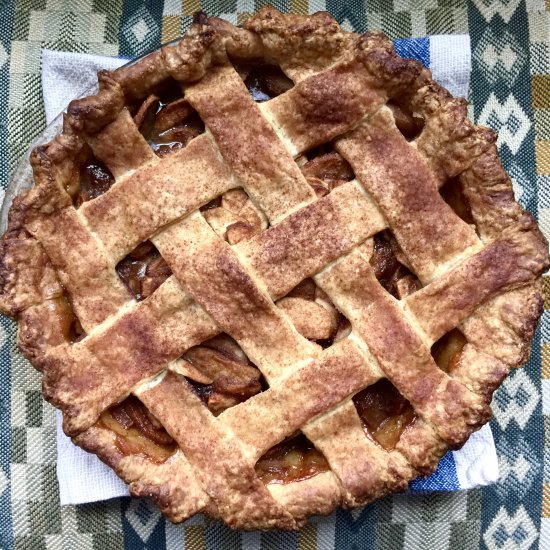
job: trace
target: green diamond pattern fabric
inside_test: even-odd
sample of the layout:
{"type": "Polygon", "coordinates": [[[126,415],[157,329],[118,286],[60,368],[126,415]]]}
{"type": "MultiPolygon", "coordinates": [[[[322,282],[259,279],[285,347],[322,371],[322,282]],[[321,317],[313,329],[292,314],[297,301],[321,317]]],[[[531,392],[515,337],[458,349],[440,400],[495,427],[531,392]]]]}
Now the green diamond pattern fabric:
{"type": "MultiPolygon", "coordinates": [[[[59,506],[55,469],[55,414],[40,395],[40,377],[16,351],[14,323],[0,318],[0,549],[9,549],[204,549],[401,549],[454,550],[479,548],[516,550],[550,548],[550,352],[550,299],[547,295],[543,317],[527,367],[512,374],[496,394],[493,405],[495,417],[492,423],[502,476],[495,486],[458,493],[389,497],[362,510],[336,512],[329,521],[312,521],[299,533],[239,533],[198,516],[177,527],[165,521],[157,509],[145,501],[127,498],[80,506],[59,506]]],[[[449,33],[470,33],[472,44],[471,114],[475,121],[499,131],[499,148],[520,203],[538,217],[545,233],[550,236],[550,2],[543,0],[352,0],[274,0],[270,3],[282,11],[309,13],[326,8],[346,28],[361,32],[378,27],[393,38],[449,33]]],[[[139,56],[180,35],[189,26],[192,14],[200,8],[238,24],[264,3],[256,0],[4,0],[0,6],[0,193],[2,198],[11,173],[32,140],[45,126],[40,81],[40,61],[42,48],[128,57],[139,56]]],[[[550,282],[545,280],[546,293],[550,295],[550,282]]]]}

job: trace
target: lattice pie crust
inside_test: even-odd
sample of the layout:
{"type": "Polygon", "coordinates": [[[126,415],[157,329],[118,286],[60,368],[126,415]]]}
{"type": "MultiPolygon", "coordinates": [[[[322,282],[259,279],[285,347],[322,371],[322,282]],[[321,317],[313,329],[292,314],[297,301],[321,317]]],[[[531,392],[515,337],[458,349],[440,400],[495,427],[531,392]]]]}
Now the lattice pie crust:
{"type": "Polygon", "coordinates": [[[79,445],[109,464],[137,496],[151,497],[173,522],[203,511],[241,529],[299,528],[310,514],[328,514],[335,506],[358,507],[391,492],[404,490],[412,478],[432,472],[447,449],[455,449],[490,418],[490,397],[511,369],[524,363],[541,309],[540,276],[548,265],[548,247],[531,216],[514,201],[511,184],[499,161],[493,132],[468,121],[465,100],[452,98],[417,62],[397,57],[388,38],[377,31],[361,35],[344,32],[328,13],[292,17],[264,7],[240,28],[202,13],[178,44],[166,46],[130,66],[99,74],[99,93],[70,103],[60,136],[31,154],[36,186],[14,200],[1,248],[0,284],[2,312],[19,320],[18,347],[43,374],[43,396],[63,412],[65,432],[79,445]]]}

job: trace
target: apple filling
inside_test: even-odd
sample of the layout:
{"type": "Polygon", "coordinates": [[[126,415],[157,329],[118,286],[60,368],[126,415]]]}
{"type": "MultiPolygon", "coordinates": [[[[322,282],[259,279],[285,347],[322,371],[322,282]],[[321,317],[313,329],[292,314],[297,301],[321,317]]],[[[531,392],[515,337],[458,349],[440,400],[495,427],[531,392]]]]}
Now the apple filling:
{"type": "Polygon", "coordinates": [[[453,371],[457,366],[460,360],[464,347],[466,344],[466,339],[460,330],[456,329],[453,329],[433,344],[431,351],[433,357],[438,367],[448,374],[452,374],[453,371]]]}
{"type": "Polygon", "coordinates": [[[256,473],[264,484],[283,484],[307,479],[328,470],[329,466],[324,457],[302,433],[287,439],[270,449],[260,458],[255,467],[256,473]]]}
{"type": "Polygon", "coordinates": [[[268,225],[268,221],[264,214],[256,207],[243,189],[238,188],[230,190],[201,208],[203,216],[218,236],[233,245],[250,238],[266,229],[268,225]]]}
{"type": "Polygon", "coordinates": [[[180,374],[184,375],[196,393],[214,415],[218,415],[225,410],[242,402],[263,390],[261,373],[248,359],[237,343],[227,335],[222,334],[188,350],[174,368],[180,374]]]}
{"type": "Polygon", "coordinates": [[[413,423],[416,417],[414,410],[410,404],[386,378],[366,388],[354,396],[353,400],[364,427],[365,432],[387,450],[391,450],[395,448],[404,430],[413,423]]]}
{"type": "Polygon", "coordinates": [[[117,264],[116,269],[119,276],[133,296],[139,301],[144,299],[151,295],[171,274],[171,269],[154,246],[151,241],[145,241],[139,245],[127,256],[117,264]]]}
{"type": "Polygon", "coordinates": [[[375,234],[373,253],[370,260],[370,263],[376,277],[382,286],[391,294],[396,298],[401,299],[413,293],[421,287],[420,281],[417,278],[407,267],[407,261],[393,235],[387,230],[375,234]]]}
{"type": "Polygon", "coordinates": [[[297,162],[306,180],[313,189],[318,197],[325,196],[335,188],[346,182],[350,181],[355,177],[352,169],[348,162],[338,153],[330,149],[330,147],[324,146],[311,151],[305,156],[298,157],[297,162]]]}
{"type": "Polygon", "coordinates": [[[103,194],[114,184],[115,180],[113,176],[106,166],[94,157],[90,157],[80,168],[80,184],[79,191],[75,196],[73,200],[76,207],[87,201],[94,199],[103,194]]]}
{"type": "Polygon", "coordinates": [[[122,402],[113,406],[102,414],[98,423],[98,427],[111,430],[115,435],[115,446],[124,456],[133,455],[143,456],[155,463],[162,463],[176,451],[177,447],[175,442],[159,422],[135,396],[130,396],[122,402]]]}
{"type": "Polygon", "coordinates": [[[307,339],[317,342],[325,348],[348,336],[351,331],[351,326],[349,322],[334,305],[327,294],[314,283],[313,279],[309,278],[303,281],[292,290],[283,298],[277,301],[277,305],[287,314],[298,332],[307,339]]]}
{"type": "Polygon", "coordinates": [[[164,157],[184,148],[193,138],[204,132],[204,124],[196,112],[180,93],[178,99],[171,89],[166,94],[151,95],[143,102],[134,116],[134,122],[157,156],[164,157]]]}
{"type": "Polygon", "coordinates": [[[257,102],[263,102],[273,98],[287,91],[293,87],[293,83],[282,71],[278,66],[265,64],[257,65],[251,65],[239,64],[235,68],[243,80],[253,99],[257,102]]]}

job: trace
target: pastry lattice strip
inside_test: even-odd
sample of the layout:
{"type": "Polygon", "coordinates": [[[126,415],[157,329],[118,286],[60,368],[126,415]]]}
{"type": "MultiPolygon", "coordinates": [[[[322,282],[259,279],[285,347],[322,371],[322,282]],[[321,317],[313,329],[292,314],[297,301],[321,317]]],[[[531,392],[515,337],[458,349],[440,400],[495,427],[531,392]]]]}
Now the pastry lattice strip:
{"type": "MultiPolygon", "coordinates": [[[[39,238],[70,292],[75,309],[90,335],[80,343],[51,350],[44,360],[45,386],[53,401],[64,410],[67,429],[75,433],[91,426],[101,412],[133,389],[191,457],[180,464],[190,480],[194,472],[203,489],[191,484],[196,510],[213,503],[223,518],[234,525],[293,526],[293,514],[272,499],[254,475],[253,464],[266,449],[299,427],[324,451],[333,473],[325,476],[330,491],[341,491],[350,506],[404,483],[415,469],[422,467],[418,450],[404,440],[392,454],[383,452],[365,436],[356,412],[347,398],[382,376],[377,364],[421,414],[417,427],[435,448],[443,448],[434,428],[448,443],[459,444],[488,414],[484,400],[436,368],[428,349],[437,334],[453,328],[496,292],[532,280],[536,265],[521,271],[520,232],[513,233],[483,248],[475,235],[447,207],[437,192],[439,160],[422,155],[431,149],[429,140],[422,149],[424,133],[416,141],[418,152],[395,132],[390,138],[427,173],[418,200],[432,205],[427,221],[444,212],[450,236],[449,246],[437,251],[413,250],[417,234],[400,234],[389,207],[403,190],[397,183],[383,196],[375,186],[370,190],[384,213],[383,217],[366,192],[370,176],[354,159],[354,146],[363,143],[363,132],[376,132],[378,123],[391,132],[393,121],[384,107],[387,90],[374,88],[372,74],[358,72],[355,58],[301,80],[295,88],[258,109],[231,67],[215,69],[185,92],[212,133],[195,139],[181,152],[159,162],[144,150],[146,144],[124,110],[89,143],[97,157],[104,161],[118,180],[109,192],[75,210],[66,201],[56,217],[55,232],[38,218],[28,229],[39,238]],[[212,476],[201,470],[193,441],[186,439],[193,425],[176,424],[165,403],[197,409],[198,398],[171,372],[151,387],[140,382],[160,372],[169,361],[222,329],[235,338],[270,381],[270,389],[214,419],[204,407],[198,414],[210,428],[211,444],[226,476],[212,476]],[[355,327],[353,338],[324,352],[300,336],[272,301],[312,274],[355,327]],[[335,381],[343,361],[356,356],[348,385],[332,395],[334,409],[299,409],[293,422],[286,418],[269,438],[246,441],[266,427],[252,428],[244,419],[254,418],[254,407],[290,388],[313,399],[316,394],[299,376],[320,374],[327,356],[335,358],[324,374],[335,381]],[[274,225],[264,233],[231,250],[193,210],[228,189],[242,185],[274,225]],[[425,282],[436,279],[406,301],[403,310],[386,295],[372,274],[361,243],[386,226],[388,220],[409,260],[425,282]],[[133,305],[114,273],[115,262],[137,244],[154,233],[153,241],[175,274],[144,302],[133,305]],[[351,181],[318,202],[290,155],[344,135],[335,145],[350,161],[362,185],[351,181]],[[504,250],[511,254],[509,274],[498,280],[491,278],[470,302],[435,325],[430,322],[438,298],[462,294],[469,267],[495,268],[504,250]],[[374,321],[364,316],[365,297],[371,292],[373,302],[388,305],[392,326],[408,337],[409,351],[400,347],[401,356],[388,356],[379,342],[368,339],[369,326],[388,328],[382,315],[374,321]],[[324,128],[308,128],[312,113],[335,94],[326,83],[345,93],[365,92],[354,112],[324,128]],[[304,248],[314,229],[306,224],[312,213],[336,215],[336,219],[324,218],[327,228],[335,229],[329,251],[314,247],[310,258],[304,248]],[[66,254],[92,253],[98,278],[79,295],[80,272],[70,273],[66,254]],[[134,149],[143,150],[144,165],[136,164],[130,152],[125,165],[112,164],[107,144],[123,129],[134,149]],[[432,386],[424,389],[392,368],[407,361],[412,348],[422,357],[423,370],[432,386]],[[298,260],[287,265],[293,284],[270,272],[273,256],[287,237],[294,244],[284,252],[298,260]],[[463,421],[455,435],[448,412],[441,410],[450,392],[464,400],[463,421]],[[360,465],[348,461],[354,450],[377,459],[376,488],[367,470],[361,479],[360,465]],[[209,184],[195,190],[186,184],[185,174],[204,167],[209,184]],[[85,407],[71,387],[86,380],[89,400],[85,407]],[[222,304],[211,299],[212,283],[225,285],[222,304]],[[170,166],[180,168],[184,185],[176,191],[170,166]],[[342,283],[360,274],[366,279],[353,290],[342,283]],[[257,314],[266,329],[247,333],[257,314]],[[253,134],[240,121],[247,114],[255,121],[253,134]],[[139,341],[146,335],[157,343],[153,352],[139,341]],[[110,289],[100,306],[93,300],[104,287],[110,289]],[[231,497],[252,489],[256,497],[250,500],[231,497]],[[83,248],[69,251],[76,230],[83,248]],[[242,467],[236,475],[228,461],[237,457],[242,467]],[[139,203],[151,206],[147,217],[139,217],[139,203]],[[294,353],[279,357],[283,342],[294,353]],[[124,346],[115,353],[110,345],[115,339],[124,346]],[[337,430],[346,427],[345,437],[335,438],[337,430]],[[346,216],[346,205],[360,204],[346,216]],[[318,90],[328,90],[329,98],[319,97],[318,90]],[[88,362],[87,372],[81,372],[80,361],[88,362]],[[268,158],[253,152],[272,150],[268,158]],[[160,191],[172,185],[172,197],[160,191]],[[235,142],[235,129],[245,145],[235,142]],[[175,207],[159,210],[167,201],[175,207]],[[166,402],[169,393],[180,399],[166,402]],[[127,206],[136,195],[135,209],[127,206]],[[280,142],[268,121],[277,129],[280,142]]],[[[412,214],[406,207],[396,210],[401,217],[412,214]]],[[[183,409],[179,417],[193,420],[183,409]]],[[[370,143],[379,144],[376,134],[370,143]]]]}

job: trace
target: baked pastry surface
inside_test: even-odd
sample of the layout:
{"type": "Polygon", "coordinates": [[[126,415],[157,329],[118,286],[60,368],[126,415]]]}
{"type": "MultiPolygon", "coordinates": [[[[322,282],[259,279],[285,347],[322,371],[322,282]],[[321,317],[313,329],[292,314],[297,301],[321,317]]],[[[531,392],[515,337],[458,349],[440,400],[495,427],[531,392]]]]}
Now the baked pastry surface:
{"type": "Polygon", "coordinates": [[[43,374],[44,396],[64,413],[64,431],[79,445],[106,461],[137,495],[152,498],[173,522],[203,511],[240,529],[299,528],[310,514],[329,513],[335,506],[356,507],[406,487],[412,478],[432,472],[447,449],[459,447],[490,418],[490,398],[510,370],[524,363],[541,309],[540,275],[548,266],[548,246],[530,215],[515,202],[510,181],[500,164],[493,133],[468,121],[465,100],[452,98],[417,62],[399,58],[385,35],[347,33],[325,12],[306,17],[284,15],[264,7],[241,28],[201,14],[179,43],[165,47],[130,66],[99,76],[99,92],[69,104],[61,135],[31,154],[36,187],[13,200],[8,230],[0,242],[0,308],[19,321],[19,348],[43,374]]]}

